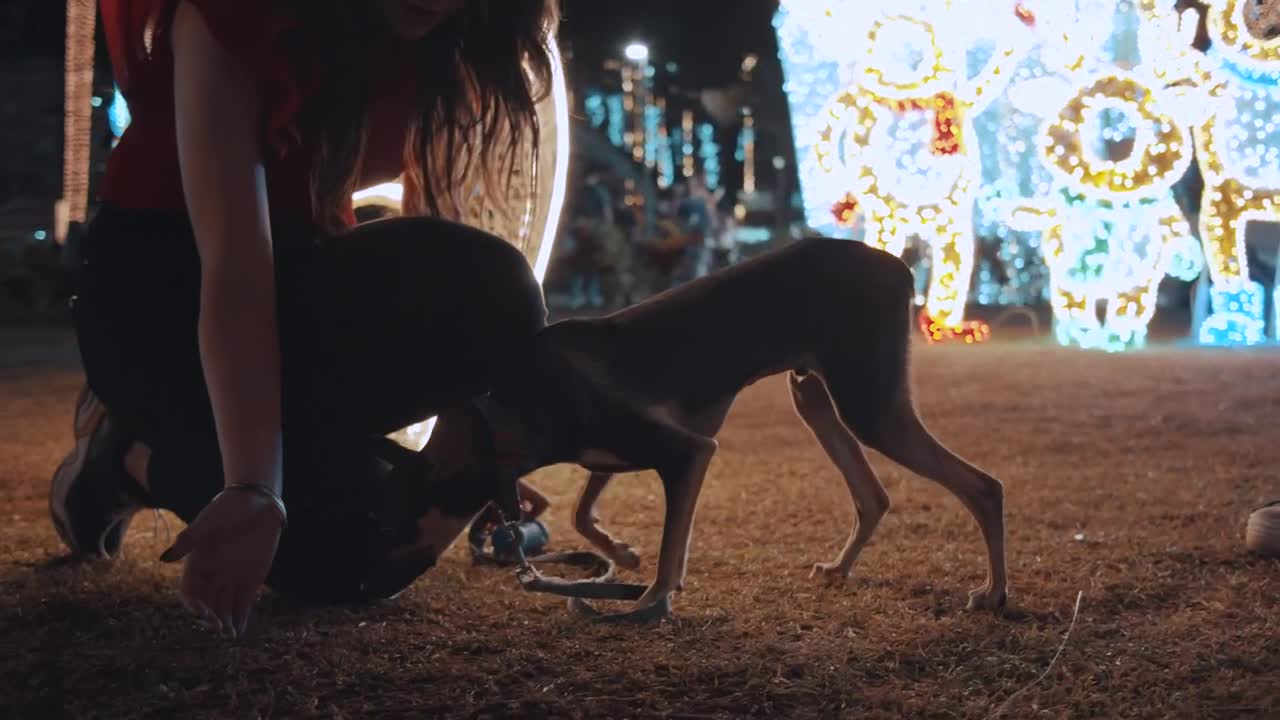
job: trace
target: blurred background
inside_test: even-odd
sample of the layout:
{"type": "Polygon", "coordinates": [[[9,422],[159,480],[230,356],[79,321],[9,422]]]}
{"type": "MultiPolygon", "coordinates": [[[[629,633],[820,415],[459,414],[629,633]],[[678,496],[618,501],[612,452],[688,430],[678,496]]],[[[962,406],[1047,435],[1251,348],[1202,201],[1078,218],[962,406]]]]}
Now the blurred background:
{"type": "MultiPolygon", "coordinates": [[[[545,285],[552,308],[584,311],[617,307],[728,263],[790,231],[795,184],[790,159],[792,141],[772,19],[777,0],[658,0],[641,4],[565,0],[561,42],[571,94],[573,155],[561,229],[545,285]]],[[[6,158],[0,176],[0,319],[46,318],[60,314],[62,292],[52,210],[62,191],[65,3],[45,0],[10,0],[0,5],[0,158],[6,158]]],[[[127,107],[116,101],[110,67],[99,27],[94,78],[90,198],[119,127],[127,122],[127,107]]]]}
{"type": "MultiPolygon", "coordinates": [[[[1156,187],[1139,202],[1063,182],[1037,150],[1046,138],[1044,122],[1064,109],[1045,106],[1045,78],[1075,93],[1109,72],[1131,73],[1163,103],[1208,104],[1211,93],[1231,120],[1223,135],[1244,170],[1224,179],[1261,189],[1280,172],[1276,123],[1237,139],[1256,107],[1280,108],[1280,82],[1268,44],[1226,43],[1217,55],[1205,5],[1187,0],[1026,0],[1050,31],[1008,68],[994,102],[955,110],[957,146],[939,151],[927,135],[945,118],[929,108],[937,97],[951,109],[957,93],[894,101],[859,83],[866,71],[918,72],[921,42],[960,48],[950,71],[963,81],[983,72],[1010,32],[1014,3],[993,0],[991,17],[979,22],[936,0],[914,0],[909,4],[790,0],[653,0],[637,3],[565,0],[560,38],[569,88],[571,158],[564,207],[544,283],[550,307],[560,316],[614,310],[812,232],[886,244],[916,270],[923,327],[931,339],[981,340],[990,335],[987,324],[1022,324],[1035,333],[1052,323],[1061,344],[1120,351],[1144,346],[1149,323],[1154,334],[1218,345],[1258,344],[1276,339],[1277,217],[1252,216],[1233,273],[1216,278],[1200,247],[1200,204],[1207,190],[1197,162],[1190,162],[1190,121],[1172,109],[1188,152],[1155,151],[1154,160],[1177,179],[1172,188],[1156,187]],[[865,213],[868,199],[853,192],[861,154],[878,169],[880,183],[921,198],[946,195],[948,167],[971,160],[977,164],[959,222],[965,227],[955,268],[933,227],[870,232],[865,213]],[[844,137],[840,169],[818,171],[812,152],[821,121],[841,92],[850,88],[893,112],[875,138],[844,137]],[[1047,252],[1043,242],[1054,230],[1015,223],[1021,205],[1065,200],[1079,222],[1059,228],[1068,241],[1063,252],[1047,252]],[[1177,64],[1194,65],[1195,92],[1176,97],[1163,73],[1177,64]],[[891,9],[906,28],[872,41],[866,26],[891,9]],[[964,291],[956,308],[938,305],[939,279],[951,272],[964,291]],[[1187,9],[1191,43],[1158,24],[1187,9]],[[1066,71],[1052,55],[1065,52],[1086,58],[1066,71]],[[1136,320],[1113,317],[1139,294],[1136,320]],[[1154,51],[1143,32],[1170,40],[1154,51]],[[1157,239],[1161,223],[1171,223],[1171,238],[1157,239]]],[[[54,203],[62,193],[66,3],[51,0],[8,0],[0,10],[0,322],[59,319],[66,292],[55,235],[54,203]]],[[[1097,137],[1066,139],[1106,168],[1140,150],[1151,121],[1112,87],[1085,91],[1083,102],[1109,104],[1092,128],[1097,137]]],[[[115,137],[128,122],[128,109],[116,94],[100,36],[92,81],[89,198],[115,137]]],[[[1222,6],[1260,33],[1277,3],[1235,0],[1222,6]]]]}

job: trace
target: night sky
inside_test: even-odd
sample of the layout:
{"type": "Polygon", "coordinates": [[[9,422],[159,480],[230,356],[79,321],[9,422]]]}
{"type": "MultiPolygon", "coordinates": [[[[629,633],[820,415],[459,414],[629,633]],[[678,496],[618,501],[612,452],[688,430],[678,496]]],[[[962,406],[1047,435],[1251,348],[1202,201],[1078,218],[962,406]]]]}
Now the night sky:
{"type": "Polygon", "coordinates": [[[690,86],[717,86],[735,80],[742,56],[747,52],[768,53],[776,51],[771,21],[778,0],[649,0],[623,3],[612,0],[563,0],[562,38],[574,53],[575,63],[599,65],[608,56],[620,56],[622,47],[632,40],[645,41],[650,47],[654,63],[678,62],[685,83],[690,86]]]}
{"type": "MultiPolygon", "coordinates": [[[[692,87],[722,85],[735,79],[742,55],[748,52],[773,53],[775,49],[771,19],[778,0],[645,0],[641,2],[618,2],[614,0],[562,0],[564,19],[561,32],[564,44],[572,49],[577,63],[599,67],[608,56],[620,56],[622,47],[632,40],[641,40],[650,45],[654,63],[678,62],[683,82],[692,87]]],[[[4,55],[19,54],[61,57],[65,3],[45,0],[28,3],[18,43],[0,51],[4,55]]]]}
{"type": "MultiPolygon", "coordinates": [[[[750,102],[757,112],[759,149],[763,157],[785,152],[791,146],[772,19],[779,0],[646,0],[628,3],[615,0],[562,0],[561,42],[569,57],[570,80],[576,86],[618,81],[617,72],[603,72],[605,59],[621,57],[623,48],[632,41],[643,41],[651,47],[651,60],[660,70],[656,87],[669,95],[709,88],[723,88],[736,83],[744,54],[759,53],[761,62],[752,99],[736,95],[741,102],[750,102]],[[678,63],[679,71],[674,77],[665,71],[668,62],[678,63]]],[[[0,0],[0,22],[4,22],[0,59],[32,60],[52,66],[60,66],[63,57],[65,3],[53,0],[0,0]]],[[[110,77],[105,49],[100,37],[98,48],[100,83],[110,77]]],[[[720,142],[733,143],[736,122],[731,112],[720,142]]],[[[700,103],[692,94],[685,94],[684,105],[700,103]]]]}

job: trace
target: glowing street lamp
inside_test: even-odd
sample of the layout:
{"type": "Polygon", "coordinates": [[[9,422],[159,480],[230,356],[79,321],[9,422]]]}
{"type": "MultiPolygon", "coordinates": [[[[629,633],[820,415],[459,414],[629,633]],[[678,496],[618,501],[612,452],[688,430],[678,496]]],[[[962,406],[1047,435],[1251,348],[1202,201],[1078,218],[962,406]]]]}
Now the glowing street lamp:
{"type": "Polygon", "coordinates": [[[649,48],[646,44],[638,42],[632,42],[625,47],[624,52],[624,56],[629,60],[636,63],[646,63],[649,58],[649,48]]]}
{"type": "Polygon", "coordinates": [[[649,46],[635,40],[625,47],[623,53],[629,64],[624,64],[621,69],[624,98],[624,108],[630,117],[631,130],[625,133],[624,142],[629,149],[635,162],[643,164],[646,160],[646,149],[649,143],[646,137],[649,133],[646,124],[649,113],[649,101],[648,82],[651,70],[648,65],[650,55],[649,46]]]}

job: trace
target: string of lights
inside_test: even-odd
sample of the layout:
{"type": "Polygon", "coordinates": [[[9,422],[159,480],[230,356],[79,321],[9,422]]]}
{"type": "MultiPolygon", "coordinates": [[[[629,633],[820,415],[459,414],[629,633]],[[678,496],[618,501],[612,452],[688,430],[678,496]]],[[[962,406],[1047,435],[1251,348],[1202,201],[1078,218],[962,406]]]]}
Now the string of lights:
{"type": "Polygon", "coordinates": [[[1207,55],[1191,47],[1198,17],[1192,11],[1179,15],[1172,0],[1079,0],[1019,3],[1013,15],[1037,29],[1033,48],[978,36],[947,14],[964,8],[964,0],[939,0],[863,8],[865,27],[852,21],[847,2],[784,0],[775,20],[793,120],[806,221],[817,232],[864,241],[901,255],[914,235],[932,247],[924,266],[931,275],[921,328],[933,339],[961,337],[963,303],[1034,304],[1047,293],[1062,344],[1116,351],[1143,346],[1163,276],[1192,282],[1208,267],[1213,311],[1196,335],[1206,345],[1252,344],[1264,341],[1263,287],[1249,278],[1244,230],[1250,221],[1280,222],[1280,43],[1250,32],[1242,0],[1213,1],[1208,19],[1213,48],[1207,55]],[[1197,157],[1206,184],[1197,234],[1173,192],[1197,157]],[[844,43],[831,41],[838,23],[844,43]]]}
{"type": "MultiPolygon", "coordinates": [[[[966,322],[964,316],[975,261],[974,206],[981,188],[982,168],[971,120],[1000,94],[1016,63],[1034,44],[1025,18],[1011,12],[1007,24],[993,23],[987,30],[1000,41],[977,72],[970,75],[961,70],[974,37],[958,37],[949,29],[974,26],[962,21],[960,14],[974,9],[962,3],[938,2],[887,4],[873,13],[863,42],[851,43],[852,80],[822,109],[809,127],[811,150],[800,159],[803,193],[820,198],[830,219],[819,222],[851,230],[862,221],[864,242],[902,256],[912,235],[924,239],[930,247],[930,279],[920,325],[929,339],[979,342],[990,336],[990,328],[982,323],[966,322]],[[937,28],[948,28],[946,37],[937,28]]],[[[783,16],[777,26],[795,45],[784,46],[784,65],[791,49],[798,45],[799,67],[850,65],[817,55],[816,46],[804,34],[786,27],[789,16],[783,16]]],[[[810,19],[824,24],[836,21],[835,14],[809,13],[810,19]]],[[[796,83],[804,70],[788,73],[788,83],[796,83]]],[[[805,4],[792,1],[787,8],[805,4]]]]}

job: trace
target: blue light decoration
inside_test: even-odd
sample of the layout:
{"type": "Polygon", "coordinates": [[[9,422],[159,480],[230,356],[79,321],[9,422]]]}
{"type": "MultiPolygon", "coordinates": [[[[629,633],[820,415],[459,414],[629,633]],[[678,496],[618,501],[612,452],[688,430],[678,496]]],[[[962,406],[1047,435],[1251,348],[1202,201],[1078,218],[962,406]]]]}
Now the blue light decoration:
{"type": "Polygon", "coordinates": [[[115,139],[118,140],[123,134],[131,122],[131,115],[128,104],[118,86],[114,86],[114,94],[113,99],[107,110],[108,125],[115,139]]]}
{"type": "Polygon", "coordinates": [[[609,94],[606,100],[608,123],[607,136],[611,144],[620,148],[624,146],[628,116],[625,110],[624,99],[621,93],[609,94]]]}
{"type": "MultiPolygon", "coordinates": [[[[1042,304],[1048,300],[1048,272],[1042,261],[1039,231],[1021,230],[1011,226],[1007,219],[1006,207],[1012,198],[1048,194],[1049,178],[1030,149],[1040,129],[1040,119],[1020,113],[1003,94],[993,100],[992,105],[974,118],[973,124],[981,161],[983,185],[978,194],[974,215],[978,254],[971,299],[979,305],[1028,307],[1042,304]]],[[[979,43],[972,48],[969,57],[969,72],[974,75],[995,49],[993,43],[979,43]]],[[[1026,80],[1035,61],[1034,54],[1015,69],[1014,77],[1026,80]]]]}
{"type": "Polygon", "coordinates": [[[756,127],[752,124],[747,124],[745,122],[738,135],[737,144],[734,156],[735,160],[739,163],[743,163],[747,162],[747,147],[757,142],[756,127]]]}
{"type": "Polygon", "coordinates": [[[701,162],[707,188],[714,191],[719,188],[721,181],[720,147],[715,138],[715,130],[712,124],[708,122],[698,124],[696,131],[698,142],[698,156],[701,162]]]}
{"type": "Polygon", "coordinates": [[[1212,285],[1210,314],[1199,330],[1198,338],[1204,345],[1256,345],[1265,341],[1262,290],[1250,277],[1246,246],[1246,228],[1250,221],[1280,222],[1280,78],[1280,38],[1265,40],[1255,36],[1250,25],[1256,10],[1255,3],[1238,0],[1216,0],[1208,5],[1207,25],[1211,42],[1210,53],[1200,58],[1196,68],[1204,110],[1195,132],[1196,148],[1205,185],[1201,206],[1200,229],[1212,285]]]}
{"type": "Polygon", "coordinates": [[[666,140],[661,130],[663,115],[663,110],[655,103],[650,103],[644,107],[645,138],[644,157],[645,166],[652,168],[656,167],[662,144],[666,140]]]}
{"type": "MultiPolygon", "coordinates": [[[[1262,344],[1265,340],[1264,302],[1265,292],[1261,284],[1255,281],[1241,283],[1223,283],[1211,285],[1210,292],[1212,313],[1201,326],[1198,339],[1201,344],[1216,346],[1245,346],[1262,344]]],[[[1276,294],[1280,300],[1280,290],[1276,294]]]]}
{"type": "Polygon", "coordinates": [[[603,128],[609,116],[609,112],[606,103],[604,95],[599,91],[593,90],[586,93],[583,102],[584,113],[591,127],[597,129],[603,128]]]}
{"type": "Polygon", "coordinates": [[[806,223],[814,232],[833,237],[853,237],[853,228],[837,222],[830,210],[843,195],[844,189],[821,169],[813,153],[814,140],[822,111],[849,79],[847,67],[852,65],[853,49],[842,42],[835,18],[849,5],[848,0],[833,0],[829,2],[802,2],[783,0],[774,17],[773,24],[778,37],[784,82],[795,140],[797,167],[806,223]]]}
{"type": "Polygon", "coordinates": [[[661,135],[657,151],[657,184],[660,189],[671,188],[675,181],[677,168],[676,167],[675,148],[678,141],[672,137],[664,124],[660,131],[661,135]]]}

